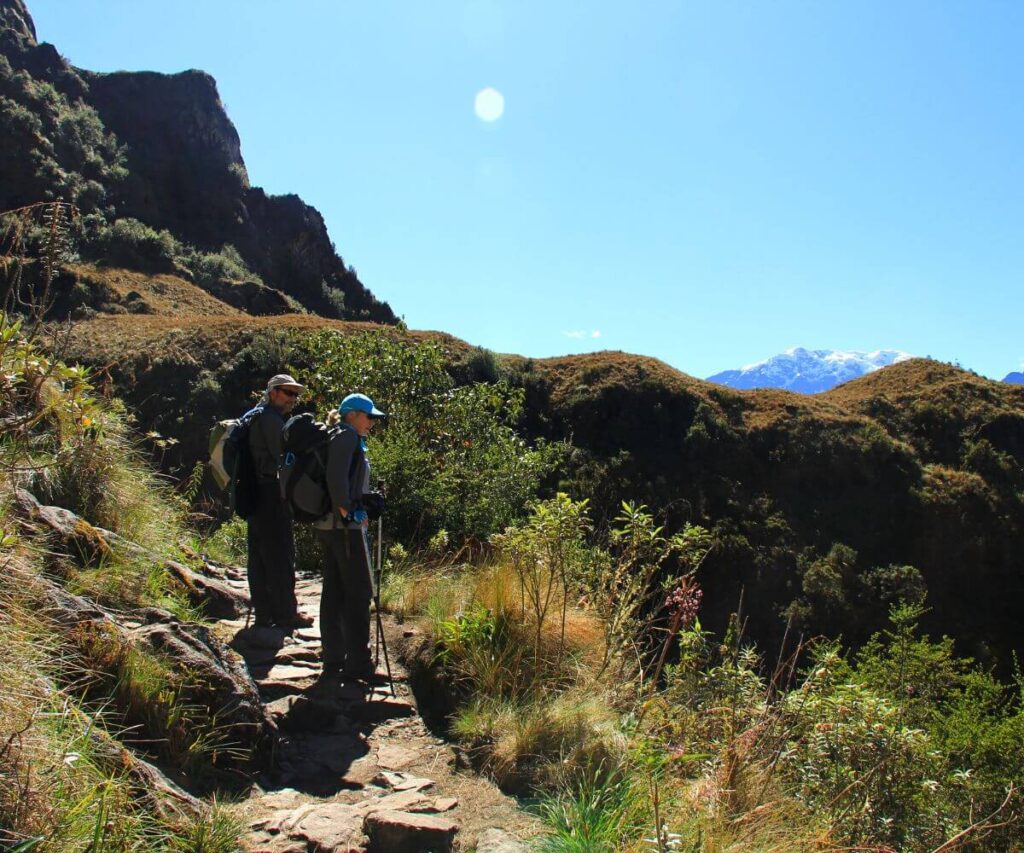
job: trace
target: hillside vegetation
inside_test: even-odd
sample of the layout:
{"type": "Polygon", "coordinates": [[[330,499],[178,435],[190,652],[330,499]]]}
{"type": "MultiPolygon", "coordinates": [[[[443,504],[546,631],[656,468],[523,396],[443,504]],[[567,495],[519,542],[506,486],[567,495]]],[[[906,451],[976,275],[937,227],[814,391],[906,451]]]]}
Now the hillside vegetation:
{"type": "Polygon", "coordinates": [[[185,525],[186,503],[159,480],[136,449],[121,405],[96,396],[83,370],[47,355],[22,324],[0,313],[0,414],[5,425],[0,441],[0,635],[4,650],[0,673],[0,847],[22,851],[233,851],[238,828],[213,801],[205,803],[194,795],[239,791],[259,761],[260,740],[268,734],[257,709],[221,689],[212,676],[230,669],[227,649],[198,621],[203,616],[182,580],[198,564],[186,544],[196,541],[185,525]]]}
{"type": "MultiPolygon", "coordinates": [[[[245,605],[206,553],[236,564],[245,559],[245,527],[203,474],[210,426],[249,409],[270,376],[287,370],[307,386],[301,406],[323,417],[351,390],[368,392],[391,416],[369,439],[369,458],[387,487],[383,607],[409,626],[405,656],[425,715],[455,747],[459,763],[530,799],[548,826],[547,851],[1021,850],[1024,689],[1019,669],[1024,588],[1024,389],[929,360],[909,360],[811,398],[782,391],[735,391],[690,377],[655,359],[614,352],[542,360],[493,353],[439,332],[410,332],[338,256],[318,213],[294,196],[271,197],[249,184],[237,137],[208,74],[87,73],[38,40],[23,0],[0,0],[0,616],[0,845],[20,851],[236,850],[240,829],[218,801],[245,794],[275,759],[276,731],[249,675],[212,629],[214,616],[239,618],[245,605]]],[[[319,564],[314,539],[305,527],[297,533],[300,570],[319,564]]]]}
{"type": "MultiPolygon", "coordinates": [[[[1024,389],[990,381],[954,367],[924,360],[907,361],[813,398],[780,391],[733,391],[687,376],[654,359],[614,353],[532,360],[486,353],[447,335],[393,330],[372,332],[408,347],[437,346],[455,385],[503,382],[524,394],[516,426],[527,439],[571,444],[547,484],[588,500],[597,527],[605,527],[626,499],[648,505],[672,530],[689,521],[709,528],[716,543],[701,573],[708,598],[705,625],[720,633],[740,603],[748,634],[768,648],[781,644],[783,634],[840,636],[857,646],[884,626],[888,606],[907,595],[927,605],[922,624],[930,631],[955,637],[961,650],[1008,670],[1011,652],[1020,651],[1016,615],[1024,602],[1020,556],[1024,550],[1024,389]]],[[[349,338],[370,332],[374,327],[299,316],[252,318],[223,314],[200,317],[176,314],[101,317],[76,326],[70,348],[76,359],[105,370],[111,386],[129,400],[143,427],[179,442],[160,457],[165,469],[185,473],[204,453],[207,430],[214,420],[243,411],[265,379],[284,363],[309,382],[321,367],[306,343],[313,332],[349,338]]],[[[388,406],[390,388],[380,385],[381,404],[388,406]]],[[[433,532],[425,526],[418,533],[424,542],[433,532]]]]}
{"type": "MultiPolygon", "coordinates": [[[[193,357],[186,344],[228,329],[240,337],[218,357],[296,353],[319,364],[309,392],[322,404],[355,383],[377,395],[389,387],[395,422],[372,442],[371,457],[404,487],[387,519],[391,532],[384,605],[402,618],[423,622],[423,646],[410,651],[420,692],[472,765],[511,791],[533,794],[549,827],[545,850],[832,850],[858,846],[879,850],[933,850],[948,842],[963,849],[1011,849],[1021,818],[1018,779],[1024,748],[1020,694],[918,629],[922,610],[904,596],[889,624],[852,656],[832,641],[804,642],[784,653],[759,655],[738,614],[720,637],[707,630],[708,565],[721,533],[690,524],[666,528],[635,503],[619,507],[608,525],[598,524],[590,503],[561,494],[535,503],[554,464],[571,464],[572,446],[522,442],[513,430],[529,385],[499,378],[504,370],[543,374],[543,366],[504,368],[486,353],[447,345],[446,339],[297,319],[294,329],[243,329],[229,316],[201,332],[133,316],[82,323],[73,336],[80,346],[98,329],[147,329],[149,356],[173,354],[175,377],[193,357]],[[490,543],[481,553],[461,546],[483,537],[490,543]],[[174,350],[152,348],[171,334],[174,350]]],[[[183,523],[186,504],[157,483],[128,441],[119,405],[95,394],[83,372],[50,359],[6,319],[1,336],[5,385],[3,616],[8,697],[0,706],[0,824],[11,840],[28,839],[37,850],[233,849],[238,828],[225,814],[178,789],[172,778],[196,792],[232,790],[250,777],[258,740],[245,748],[207,692],[144,638],[166,624],[189,625],[196,615],[165,561],[194,559],[178,543],[197,540],[183,523]],[[37,517],[15,490],[28,485],[43,502],[74,509],[82,520],[64,538],[43,543],[37,517]],[[121,537],[144,545],[126,550],[121,537]]],[[[666,372],[678,393],[703,384],[666,372]]],[[[629,380],[625,356],[608,361],[629,380]]],[[[232,548],[227,524],[217,548],[232,548]]]]}

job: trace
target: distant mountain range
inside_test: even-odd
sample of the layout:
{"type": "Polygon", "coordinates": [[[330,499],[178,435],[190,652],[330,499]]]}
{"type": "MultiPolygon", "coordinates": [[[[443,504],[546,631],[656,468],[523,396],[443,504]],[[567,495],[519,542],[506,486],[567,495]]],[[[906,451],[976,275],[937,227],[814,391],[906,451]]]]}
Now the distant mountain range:
{"type": "MultiPolygon", "coordinates": [[[[708,381],[739,389],[775,388],[810,394],[826,391],[838,385],[877,370],[916,357],[905,352],[896,350],[880,350],[869,352],[830,350],[811,350],[795,347],[763,361],[734,370],[729,370],[707,377],[708,381]]],[[[1005,383],[1024,385],[1024,372],[1011,372],[1001,380],[1005,383]]]]}
{"type": "Polygon", "coordinates": [[[811,350],[795,347],[764,361],[734,370],[729,370],[707,377],[708,381],[714,382],[738,389],[777,388],[808,394],[821,392],[884,367],[913,358],[909,353],[895,350],[880,350],[872,352],[825,350],[811,350]]]}

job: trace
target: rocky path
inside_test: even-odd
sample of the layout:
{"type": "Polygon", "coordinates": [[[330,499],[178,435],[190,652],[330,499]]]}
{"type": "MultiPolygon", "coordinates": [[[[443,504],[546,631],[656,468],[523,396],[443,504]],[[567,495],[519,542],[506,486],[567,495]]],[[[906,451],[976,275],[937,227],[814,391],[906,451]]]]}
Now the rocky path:
{"type": "MultiPolygon", "coordinates": [[[[243,849],[268,853],[351,851],[406,853],[477,850],[481,853],[510,853],[532,849],[529,840],[540,830],[536,822],[490,782],[457,768],[457,756],[450,745],[430,732],[419,715],[402,666],[395,658],[405,629],[385,621],[396,695],[386,686],[369,689],[320,679],[320,634],[317,625],[288,637],[273,629],[245,629],[244,621],[221,621],[218,630],[243,657],[281,734],[277,760],[248,800],[236,807],[248,830],[243,849]]],[[[305,580],[296,589],[302,609],[314,615],[319,611],[320,580],[305,580]]],[[[244,580],[237,577],[228,582],[244,588],[244,580]]]]}

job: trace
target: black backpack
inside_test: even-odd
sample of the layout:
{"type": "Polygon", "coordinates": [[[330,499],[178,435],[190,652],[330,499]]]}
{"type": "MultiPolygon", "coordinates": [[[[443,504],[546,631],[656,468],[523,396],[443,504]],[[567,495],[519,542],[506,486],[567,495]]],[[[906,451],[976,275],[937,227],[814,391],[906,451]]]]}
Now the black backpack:
{"type": "MultiPolygon", "coordinates": [[[[313,523],[331,514],[332,508],[326,481],[326,472],[328,445],[339,430],[314,420],[313,414],[306,413],[292,417],[286,424],[282,436],[282,457],[279,479],[282,497],[291,509],[294,519],[302,523],[313,523]]],[[[362,461],[363,453],[360,448],[353,456],[349,470],[350,480],[362,461]]]]}

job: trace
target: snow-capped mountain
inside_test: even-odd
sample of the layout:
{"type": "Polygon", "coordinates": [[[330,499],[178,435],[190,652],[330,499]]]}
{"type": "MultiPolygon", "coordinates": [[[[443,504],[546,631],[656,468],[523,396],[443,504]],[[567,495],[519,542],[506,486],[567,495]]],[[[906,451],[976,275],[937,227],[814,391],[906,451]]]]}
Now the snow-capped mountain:
{"type": "Polygon", "coordinates": [[[802,393],[818,393],[886,366],[912,358],[911,354],[894,350],[881,350],[870,352],[814,350],[795,347],[764,361],[746,366],[738,370],[729,370],[707,377],[709,381],[740,389],[767,388],[779,388],[802,393]]]}
{"type": "Polygon", "coordinates": [[[1011,372],[1002,380],[1004,383],[1015,384],[1024,384],[1024,372],[1011,372]]]}

